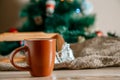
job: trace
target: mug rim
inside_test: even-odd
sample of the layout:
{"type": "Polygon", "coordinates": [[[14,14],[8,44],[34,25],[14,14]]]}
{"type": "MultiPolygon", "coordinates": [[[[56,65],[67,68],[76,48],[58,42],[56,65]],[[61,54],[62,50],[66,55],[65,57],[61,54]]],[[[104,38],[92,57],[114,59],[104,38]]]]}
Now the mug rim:
{"type": "Polygon", "coordinates": [[[28,38],[23,40],[28,41],[36,41],[45,40],[43,41],[50,40],[57,40],[53,38],[28,38]]]}

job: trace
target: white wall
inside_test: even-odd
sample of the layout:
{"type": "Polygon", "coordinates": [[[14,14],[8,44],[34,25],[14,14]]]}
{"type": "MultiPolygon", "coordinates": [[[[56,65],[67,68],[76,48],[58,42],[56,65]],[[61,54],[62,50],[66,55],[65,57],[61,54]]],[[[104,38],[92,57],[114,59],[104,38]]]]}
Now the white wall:
{"type": "Polygon", "coordinates": [[[94,12],[96,13],[97,17],[96,23],[95,26],[97,26],[98,31],[99,29],[103,32],[105,33],[109,31],[114,32],[116,32],[119,36],[120,34],[120,0],[88,0],[93,4],[94,8],[94,12]]]}

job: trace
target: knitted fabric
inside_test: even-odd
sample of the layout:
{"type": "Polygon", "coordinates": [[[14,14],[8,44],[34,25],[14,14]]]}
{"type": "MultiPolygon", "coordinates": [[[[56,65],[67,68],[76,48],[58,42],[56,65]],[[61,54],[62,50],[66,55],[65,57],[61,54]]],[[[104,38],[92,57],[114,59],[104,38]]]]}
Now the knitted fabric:
{"type": "Polygon", "coordinates": [[[97,68],[106,67],[113,66],[117,67],[115,66],[120,66],[120,39],[116,38],[108,37],[98,37],[90,40],[88,40],[83,43],[81,43],[71,44],[71,47],[73,51],[75,57],[76,57],[75,59],[71,61],[67,61],[59,64],[56,64],[55,67],[57,69],[62,68],[77,69],[93,68],[97,68]]]}

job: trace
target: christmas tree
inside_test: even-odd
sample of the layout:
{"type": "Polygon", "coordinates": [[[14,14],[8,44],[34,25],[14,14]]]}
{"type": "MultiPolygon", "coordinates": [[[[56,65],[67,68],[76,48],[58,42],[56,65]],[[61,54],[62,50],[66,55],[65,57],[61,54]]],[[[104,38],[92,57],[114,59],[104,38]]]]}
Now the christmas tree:
{"type": "MultiPolygon", "coordinates": [[[[83,38],[82,40],[87,39],[89,39],[94,37],[97,35],[96,32],[91,32],[91,28],[95,21],[95,14],[92,13],[92,8],[93,8],[91,4],[86,0],[30,0],[30,2],[26,5],[24,6],[20,12],[20,15],[21,19],[26,19],[23,24],[18,30],[12,29],[11,28],[10,32],[17,32],[15,31],[24,32],[33,32],[42,31],[48,33],[59,33],[62,35],[66,42],[71,43],[78,42],[78,37],[83,38]]],[[[1,42],[0,45],[0,54],[3,55],[7,55],[16,48],[20,46],[20,43],[18,42],[1,42]]]]}
{"type": "Polygon", "coordinates": [[[85,38],[86,39],[92,38],[96,36],[95,32],[91,32],[90,29],[94,23],[95,21],[95,14],[92,14],[92,6],[88,1],[84,0],[30,0],[30,3],[24,7],[21,11],[21,15],[20,13],[21,18],[25,18],[26,16],[27,20],[24,23],[22,27],[18,30],[21,32],[41,31],[49,33],[60,33],[62,35],[66,42],[71,43],[76,42],[78,41],[78,37],[81,36],[85,38]]]}

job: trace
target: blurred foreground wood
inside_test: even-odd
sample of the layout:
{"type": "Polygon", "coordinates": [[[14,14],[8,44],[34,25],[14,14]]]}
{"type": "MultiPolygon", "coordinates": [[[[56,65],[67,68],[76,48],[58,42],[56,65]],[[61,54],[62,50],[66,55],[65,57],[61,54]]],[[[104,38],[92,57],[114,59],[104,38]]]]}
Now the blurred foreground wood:
{"type": "Polygon", "coordinates": [[[0,42],[7,41],[21,41],[25,39],[32,38],[53,38],[57,40],[57,51],[61,50],[63,43],[64,45],[64,40],[62,36],[60,34],[56,33],[51,33],[37,32],[22,32],[12,33],[6,32],[8,33],[4,33],[0,34],[0,42]]]}

